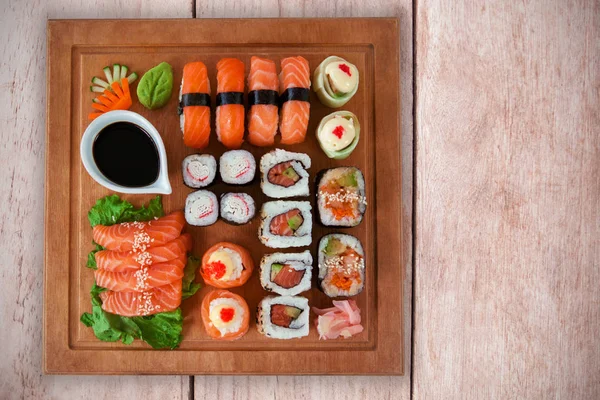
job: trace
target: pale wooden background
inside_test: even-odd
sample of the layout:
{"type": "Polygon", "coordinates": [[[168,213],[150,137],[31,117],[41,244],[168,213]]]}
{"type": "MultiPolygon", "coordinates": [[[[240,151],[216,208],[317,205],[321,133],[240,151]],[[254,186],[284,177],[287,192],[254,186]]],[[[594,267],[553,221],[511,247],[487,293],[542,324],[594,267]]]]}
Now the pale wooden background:
{"type": "Polygon", "coordinates": [[[308,0],[154,0],[90,0],[14,1],[0,0],[0,127],[0,210],[0,398],[73,399],[143,398],[148,399],[287,399],[574,398],[585,399],[600,398],[600,117],[600,7],[597,1],[501,1],[460,3],[437,0],[312,1],[308,0]],[[42,376],[41,351],[45,88],[46,18],[190,18],[195,15],[200,18],[227,17],[395,16],[400,18],[402,100],[404,241],[406,246],[405,325],[406,377],[169,377],[88,377],[42,376]],[[413,226],[415,252],[414,281],[412,260],[413,226]]]}

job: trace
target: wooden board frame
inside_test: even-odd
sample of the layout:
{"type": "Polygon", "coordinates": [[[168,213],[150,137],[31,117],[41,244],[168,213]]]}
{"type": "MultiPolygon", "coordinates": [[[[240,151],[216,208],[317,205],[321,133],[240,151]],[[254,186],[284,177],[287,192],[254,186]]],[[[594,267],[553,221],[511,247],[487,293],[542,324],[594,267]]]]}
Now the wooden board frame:
{"type": "Polygon", "coordinates": [[[48,21],[48,43],[45,232],[44,321],[44,369],[45,373],[120,374],[356,374],[392,375],[403,374],[403,266],[401,196],[399,65],[398,20],[389,18],[358,18],[341,20],[321,19],[130,20],[124,25],[122,20],[48,21]],[[69,231],[72,227],[73,204],[71,200],[71,189],[74,177],[71,168],[71,156],[79,148],[71,139],[71,131],[78,128],[72,123],[73,99],[64,93],[71,93],[73,81],[69,73],[73,60],[73,50],[77,46],[214,46],[223,45],[292,45],[296,46],[343,45],[364,45],[372,47],[374,72],[371,78],[374,92],[373,121],[375,135],[375,199],[371,199],[371,207],[375,207],[376,247],[375,299],[377,312],[373,345],[366,349],[323,351],[308,349],[277,351],[260,350],[228,351],[178,349],[173,351],[160,351],[141,348],[126,351],[122,346],[101,350],[74,348],[69,340],[70,310],[70,269],[82,267],[71,258],[69,231]],[[119,34],[99,36],[93,32],[119,32],[119,34]]]}

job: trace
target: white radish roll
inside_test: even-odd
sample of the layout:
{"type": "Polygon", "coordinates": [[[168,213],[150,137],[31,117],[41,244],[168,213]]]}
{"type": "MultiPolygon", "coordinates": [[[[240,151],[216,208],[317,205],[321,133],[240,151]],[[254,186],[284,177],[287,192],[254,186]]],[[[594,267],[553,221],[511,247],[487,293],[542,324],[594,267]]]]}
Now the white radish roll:
{"type": "Polygon", "coordinates": [[[217,164],[216,160],[212,155],[204,154],[203,155],[197,154],[192,154],[183,159],[182,166],[182,171],[184,183],[187,186],[193,188],[201,188],[206,187],[213,183],[216,176],[217,168],[217,164]]]}
{"type": "Polygon", "coordinates": [[[217,221],[219,213],[219,204],[215,194],[206,190],[199,190],[189,194],[186,199],[185,210],[185,218],[188,224],[195,226],[206,226],[214,224],[217,221]]]}
{"type": "Polygon", "coordinates": [[[255,178],[256,162],[253,155],[249,152],[245,150],[232,150],[224,153],[219,160],[220,168],[219,168],[221,177],[224,182],[228,184],[240,185],[249,183],[255,178]]]}

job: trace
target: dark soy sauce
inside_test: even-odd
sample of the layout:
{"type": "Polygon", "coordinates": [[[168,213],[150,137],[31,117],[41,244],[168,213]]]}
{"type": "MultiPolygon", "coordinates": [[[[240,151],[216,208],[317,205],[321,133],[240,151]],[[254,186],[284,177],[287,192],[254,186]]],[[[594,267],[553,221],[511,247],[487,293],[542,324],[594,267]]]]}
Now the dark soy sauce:
{"type": "Polygon", "coordinates": [[[109,180],[119,185],[132,188],[147,186],[155,182],[158,178],[160,161],[157,146],[148,133],[138,126],[128,122],[118,122],[107,126],[98,134],[93,144],[93,158],[101,173],[109,180]]]}

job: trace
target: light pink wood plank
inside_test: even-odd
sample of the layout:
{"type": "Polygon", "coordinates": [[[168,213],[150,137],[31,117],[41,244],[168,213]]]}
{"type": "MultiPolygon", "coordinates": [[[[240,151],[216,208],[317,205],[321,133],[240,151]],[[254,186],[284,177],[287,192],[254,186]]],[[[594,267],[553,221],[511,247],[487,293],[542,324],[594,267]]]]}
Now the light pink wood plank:
{"type": "Polygon", "coordinates": [[[599,90],[600,86],[600,9],[598,1],[458,2],[419,0],[417,16],[417,94],[416,293],[414,339],[414,398],[533,399],[563,398],[576,399],[600,398],[600,196],[599,90]]]}
{"type": "Polygon", "coordinates": [[[3,165],[0,171],[0,202],[3,206],[0,218],[0,253],[3,257],[0,272],[0,334],[3,344],[0,365],[0,398],[44,398],[87,399],[91,396],[97,399],[122,398],[179,399],[188,397],[188,377],[89,377],[43,376],[41,367],[42,281],[44,158],[45,114],[46,18],[192,17],[192,2],[187,0],[139,1],[78,1],[54,0],[50,1],[13,1],[0,3],[0,18],[2,65],[0,72],[0,122],[3,127],[1,131],[0,158],[3,165]]]}
{"type": "Polygon", "coordinates": [[[402,126],[403,204],[405,264],[406,274],[404,292],[404,324],[405,376],[399,377],[292,377],[195,377],[195,399],[211,398],[258,399],[293,398],[316,399],[378,399],[383,398],[406,399],[410,398],[411,298],[412,284],[411,262],[412,254],[411,242],[412,238],[412,167],[413,163],[412,88],[412,1],[377,0],[361,1],[357,0],[325,1],[294,0],[290,1],[259,0],[212,0],[208,1],[197,1],[196,14],[197,18],[276,17],[355,17],[396,16],[400,19],[401,43],[401,107],[402,126]]]}

